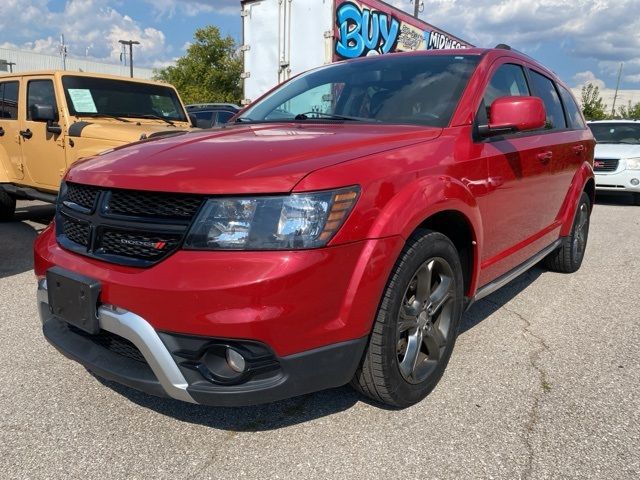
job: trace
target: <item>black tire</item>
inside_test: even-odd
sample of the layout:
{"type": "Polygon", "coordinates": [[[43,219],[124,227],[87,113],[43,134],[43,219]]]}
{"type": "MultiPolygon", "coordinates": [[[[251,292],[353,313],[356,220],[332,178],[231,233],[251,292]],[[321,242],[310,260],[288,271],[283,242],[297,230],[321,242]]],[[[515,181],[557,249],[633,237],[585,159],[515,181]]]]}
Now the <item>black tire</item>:
{"type": "Polygon", "coordinates": [[[418,231],[410,238],[395,265],[381,300],[367,348],[351,384],[357,390],[374,400],[393,407],[407,407],[424,399],[434,388],[444,373],[454,346],[463,309],[463,273],[458,253],[452,242],[445,235],[424,229],[418,231]]]}
{"type": "Polygon", "coordinates": [[[6,222],[12,220],[15,212],[16,204],[16,199],[10,195],[0,187],[0,222],[6,222]]]}
{"type": "Polygon", "coordinates": [[[580,199],[570,234],[562,239],[562,243],[560,247],[546,257],[543,261],[543,265],[549,270],[561,273],[575,273],[580,267],[583,260],[587,244],[590,222],[591,204],[589,196],[583,191],[580,199]]]}

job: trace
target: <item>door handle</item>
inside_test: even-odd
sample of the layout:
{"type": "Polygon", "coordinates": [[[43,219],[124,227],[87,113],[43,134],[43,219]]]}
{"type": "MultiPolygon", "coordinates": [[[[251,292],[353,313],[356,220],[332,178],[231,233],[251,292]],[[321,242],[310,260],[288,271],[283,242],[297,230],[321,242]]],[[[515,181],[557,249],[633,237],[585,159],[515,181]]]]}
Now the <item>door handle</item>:
{"type": "Polygon", "coordinates": [[[23,130],[19,131],[19,133],[23,138],[28,139],[32,138],[33,134],[30,129],[26,129],[28,130],[23,130]]]}
{"type": "Polygon", "coordinates": [[[551,161],[553,154],[551,151],[546,151],[548,152],[543,152],[538,154],[537,157],[540,162],[544,164],[548,164],[551,161]]]}
{"type": "Polygon", "coordinates": [[[1,126],[0,128],[0,137],[4,136],[5,132],[5,131],[1,126]]]}
{"type": "Polygon", "coordinates": [[[582,154],[585,150],[585,149],[584,145],[578,145],[573,147],[573,150],[576,155],[578,155],[582,154]]]}

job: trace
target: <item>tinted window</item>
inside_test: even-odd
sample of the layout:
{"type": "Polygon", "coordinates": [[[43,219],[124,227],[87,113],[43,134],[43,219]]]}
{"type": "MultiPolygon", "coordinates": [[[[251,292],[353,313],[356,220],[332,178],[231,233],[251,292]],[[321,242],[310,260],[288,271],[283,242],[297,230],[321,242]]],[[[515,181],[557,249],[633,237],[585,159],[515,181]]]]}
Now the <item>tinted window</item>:
{"type": "Polygon", "coordinates": [[[401,124],[414,124],[441,127],[447,126],[462,93],[479,60],[476,55],[452,55],[422,56],[384,55],[322,67],[302,75],[285,84],[245,111],[241,118],[245,121],[343,121],[346,116],[365,121],[401,124]]]}
{"type": "Polygon", "coordinates": [[[235,114],[234,112],[222,111],[221,110],[218,114],[217,120],[217,124],[224,124],[228,122],[235,114]]]}
{"type": "Polygon", "coordinates": [[[166,86],[129,81],[66,75],[62,81],[69,111],[73,115],[88,117],[106,115],[137,118],[151,118],[158,117],[167,120],[187,121],[183,108],[174,90],[166,86]]]}
{"type": "Polygon", "coordinates": [[[554,84],[550,79],[534,71],[530,71],[532,84],[535,95],[540,97],[543,101],[545,108],[547,117],[545,129],[561,129],[566,128],[564,113],[561,102],[554,84]]]}
{"type": "Polygon", "coordinates": [[[57,110],[54,87],[52,80],[32,80],[34,81],[29,81],[27,91],[28,96],[27,109],[27,119],[31,119],[31,107],[34,105],[49,105],[54,107],[54,110],[57,110]]]}
{"type": "Polygon", "coordinates": [[[522,67],[512,64],[504,64],[495,72],[485,92],[484,98],[485,104],[488,108],[492,104],[495,99],[506,96],[527,96],[530,94],[525,75],[522,67]]]}
{"type": "Polygon", "coordinates": [[[614,122],[608,122],[606,123],[592,123],[588,125],[596,139],[599,143],[618,144],[640,144],[640,122],[636,123],[628,123],[622,122],[618,123],[614,122]]]}
{"type": "Polygon", "coordinates": [[[18,116],[18,110],[17,106],[18,100],[19,82],[7,82],[0,85],[0,119],[9,120],[17,120],[18,116]]]}
{"type": "Polygon", "coordinates": [[[568,90],[561,86],[558,86],[562,100],[564,105],[568,123],[570,128],[579,129],[585,129],[585,124],[579,108],[576,103],[572,94],[568,90]]]}

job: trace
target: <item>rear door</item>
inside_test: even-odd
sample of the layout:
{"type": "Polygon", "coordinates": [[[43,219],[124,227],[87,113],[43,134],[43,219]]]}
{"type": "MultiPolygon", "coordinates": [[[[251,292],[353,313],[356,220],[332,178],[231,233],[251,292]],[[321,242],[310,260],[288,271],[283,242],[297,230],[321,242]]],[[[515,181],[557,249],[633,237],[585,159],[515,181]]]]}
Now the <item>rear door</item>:
{"type": "Polygon", "coordinates": [[[22,144],[22,152],[25,166],[36,187],[51,190],[57,190],[66,167],[64,144],[62,136],[47,132],[47,122],[36,122],[31,119],[31,106],[36,104],[53,106],[55,111],[59,112],[58,106],[63,99],[57,99],[52,77],[27,77],[26,82],[26,101],[22,103],[20,136],[22,144]]]}
{"type": "Polygon", "coordinates": [[[0,82],[0,163],[3,163],[8,172],[7,172],[12,180],[22,180],[24,177],[24,168],[22,162],[22,156],[19,133],[20,128],[18,116],[19,111],[18,106],[20,91],[20,82],[18,79],[0,82]]]}

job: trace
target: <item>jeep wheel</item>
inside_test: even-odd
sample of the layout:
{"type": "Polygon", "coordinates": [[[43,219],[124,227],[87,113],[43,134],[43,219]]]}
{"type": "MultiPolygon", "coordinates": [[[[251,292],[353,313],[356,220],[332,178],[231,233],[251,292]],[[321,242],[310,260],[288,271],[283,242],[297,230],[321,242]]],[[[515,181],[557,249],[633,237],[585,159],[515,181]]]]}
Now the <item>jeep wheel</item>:
{"type": "Polygon", "coordinates": [[[0,222],[4,222],[12,220],[13,218],[16,206],[16,202],[15,198],[10,195],[0,187],[0,222]]]}
{"type": "Polygon", "coordinates": [[[407,407],[424,399],[435,386],[443,374],[454,346],[459,323],[463,312],[463,286],[462,269],[457,250],[450,240],[442,234],[422,229],[409,240],[394,268],[380,304],[369,342],[361,363],[351,383],[355,388],[376,401],[395,407],[407,407]]]}
{"type": "Polygon", "coordinates": [[[549,270],[562,273],[575,273],[580,267],[583,260],[587,244],[590,221],[591,206],[589,196],[583,192],[576,213],[572,229],[569,236],[563,238],[560,247],[546,257],[543,261],[544,266],[549,270]]]}

